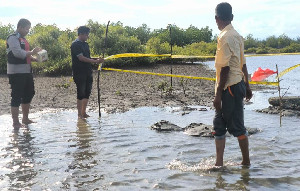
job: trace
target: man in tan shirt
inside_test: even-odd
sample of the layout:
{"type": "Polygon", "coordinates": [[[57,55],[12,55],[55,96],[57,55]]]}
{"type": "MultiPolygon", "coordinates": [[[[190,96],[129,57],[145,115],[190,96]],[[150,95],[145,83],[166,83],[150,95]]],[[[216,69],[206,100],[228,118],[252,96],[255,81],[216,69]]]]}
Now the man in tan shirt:
{"type": "Polygon", "coordinates": [[[233,20],[232,9],[230,3],[219,3],[215,10],[215,19],[219,29],[221,32],[218,37],[218,41],[215,61],[216,75],[216,81],[214,105],[216,111],[213,123],[215,132],[216,156],[216,166],[223,166],[223,158],[225,146],[225,135],[227,131],[234,136],[238,138],[239,143],[243,157],[241,165],[250,165],[247,130],[244,125],[244,106],[243,101],[246,96],[246,101],[250,100],[252,96],[252,92],[249,86],[248,79],[248,74],[244,54],[244,44],[243,39],[233,27],[230,22],[233,20]]]}

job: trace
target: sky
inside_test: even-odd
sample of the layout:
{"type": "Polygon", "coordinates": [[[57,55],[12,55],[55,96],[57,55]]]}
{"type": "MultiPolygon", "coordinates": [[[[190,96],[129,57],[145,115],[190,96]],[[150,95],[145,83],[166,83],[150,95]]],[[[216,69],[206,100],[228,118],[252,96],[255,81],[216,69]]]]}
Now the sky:
{"type": "MultiPolygon", "coordinates": [[[[4,25],[11,24],[15,26],[20,18],[25,18],[31,21],[33,26],[39,23],[47,25],[56,24],[59,28],[63,30],[68,28],[72,30],[79,26],[86,24],[89,18],[102,24],[106,24],[109,20],[115,23],[119,21],[125,26],[137,27],[146,24],[151,30],[155,29],[166,28],[168,24],[174,24],[179,27],[185,29],[192,25],[200,28],[208,26],[212,30],[214,35],[219,33],[214,17],[215,13],[214,11],[217,4],[224,1],[216,0],[1,0],[0,7],[0,25],[4,25]]],[[[284,34],[294,39],[300,37],[300,0],[228,0],[227,2],[231,4],[233,8],[234,19],[232,23],[234,27],[241,35],[245,37],[250,34],[255,38],[262,40],[273,35],[278,36],[284,34]]]]}

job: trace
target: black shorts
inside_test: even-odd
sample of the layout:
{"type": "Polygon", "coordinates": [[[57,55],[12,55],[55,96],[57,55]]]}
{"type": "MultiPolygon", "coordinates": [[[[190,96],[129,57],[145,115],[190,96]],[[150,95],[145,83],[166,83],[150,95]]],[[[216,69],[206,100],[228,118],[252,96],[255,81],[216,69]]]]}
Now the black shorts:
{"type": "Polygon", "coordinates": [[[243,100],[246,94],[246,87],[244,81],[243,81],[231,86],[222,92],[222,108],[220,112],[216,112],[215,115],[213,122],[215,132],[215,136],[216,138],[221,137],[225,135],[227,130],[230,134],[231,134],[236,137],[247,134],[246,127],[245,129],[244,122],[244,104],[243,100]]]}
{"type": "Polygon", "coordinates": [[[86,72],[88,73],[75,74],[74,73],[73,78],[77,88],[77,99],[80,100],[85,99],[89,99],[91,93],[93,81],[93,77],[92,72],[86,72]]]}
{"type": "Polygon", "coordinates": [[[14,107],[19,107],[21,103],[24,104],[29,104],[35,94],[34,85],[33,74],[29,73],[25,73],[23,74],[10,74],[8,75],[9,79],[9,83],[11,86],[12,91],[11,92],[11,98],[12,96],[11,102],[11,106],[14,107]]]}

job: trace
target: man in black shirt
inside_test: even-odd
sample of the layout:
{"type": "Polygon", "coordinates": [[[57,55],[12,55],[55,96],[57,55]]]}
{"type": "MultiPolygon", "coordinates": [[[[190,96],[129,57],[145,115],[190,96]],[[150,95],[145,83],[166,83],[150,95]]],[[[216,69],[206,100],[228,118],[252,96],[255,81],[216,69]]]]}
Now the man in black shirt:
{"type": "Polygon", "coordinates": [[[91,63],[102,63],[105,59],[101,58],[94,59],[90,57],[90,51],[88,43],[86,42],[89,36],[90,29],[85,26],[80,26],[78,29],[78,38],[73,42],[71,46],[72,64],[73,78],[75,83],[77,87],[77,100],[78,118],[86,118],[90,116],[86,114],[86,109],[88,102],[89,97],[91,93],[93,80],[91,63]]]}

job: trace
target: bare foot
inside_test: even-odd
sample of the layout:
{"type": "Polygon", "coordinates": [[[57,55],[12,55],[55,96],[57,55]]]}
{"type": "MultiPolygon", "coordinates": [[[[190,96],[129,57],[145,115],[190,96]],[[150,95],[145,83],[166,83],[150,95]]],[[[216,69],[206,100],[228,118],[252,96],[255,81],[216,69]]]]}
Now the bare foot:
{"type": "Polygon", "coordinates": [[[241,164],[241,165],[250,166],[250,164],[251,166],[250,161],[244,161],[246,162],[242,161],[241,164]]]}
{"type": "Polygon", "coordinates": [[[85,113],[86,114],[81,115],[84,117],[82,118],[87,118],[91,116],[89,115],[85,113]]]}
{"type": "Polygon", "coordinates": [[[28,125],[32,123],[36,123],[35,122],[29,119],[25,120],[24,118],[22,121],[23,124],[28,125]]]}

